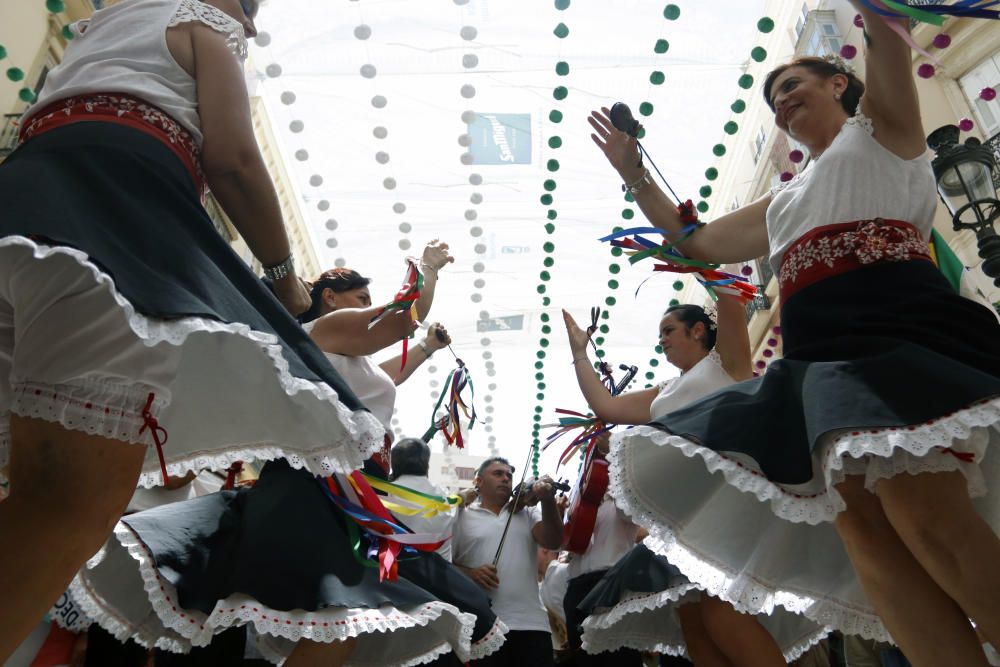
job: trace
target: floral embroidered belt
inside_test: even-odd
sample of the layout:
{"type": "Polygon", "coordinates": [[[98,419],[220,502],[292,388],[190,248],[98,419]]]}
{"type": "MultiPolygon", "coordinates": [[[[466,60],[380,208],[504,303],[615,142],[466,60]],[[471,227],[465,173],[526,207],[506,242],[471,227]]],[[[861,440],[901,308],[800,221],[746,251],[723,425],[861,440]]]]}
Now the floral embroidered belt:
{"type": "Polygon", "coordinates": [[[78,122],[91,121],[110,122],[128,126],[143,132],[159,140],[179,158],[191,176],[200,198],[205,191],[205,180],[201,170],[200,149],[191,133],[165,112],[139,98],[126,94],[104,93],[82,95],[58,100],[35,113],[23,123],[19,133],[20,144],[51,129],[78,122]]]}
{"type": "Polygon", "coordinates": [[[780,298],[783,303],[796,292],[820,280],[877,263],[916,260],[931,260],[927,243],[920,231],[909,222],[878,218],[824,226],[812,230],[797,240],[784,254],[779,273],[780,298]]]}

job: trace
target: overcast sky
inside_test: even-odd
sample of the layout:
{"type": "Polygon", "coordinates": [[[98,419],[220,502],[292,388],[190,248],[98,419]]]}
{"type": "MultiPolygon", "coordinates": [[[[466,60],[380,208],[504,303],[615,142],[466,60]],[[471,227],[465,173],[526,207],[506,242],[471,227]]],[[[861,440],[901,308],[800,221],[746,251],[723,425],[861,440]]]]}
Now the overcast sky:
{"type": "MultiPolygon", "coordinates": [[[[261,86],[323,265],[331,268],[338,260],[374,279],[371,289],[375,302],[390,300],[403,278],[405,255],[418,254],[426,241],[437,237],[450,243],[457,262],[444,270],[430,320],[445,322],[476,383],[476,407],[491,423],[477,425],[471,434],[471,452],[486,455],[491,434],[499,451],[521,466],[530,443],[535,405],[543,405],[543,423],[553,422],[555,408],[586,409],[574,379],[559,308],[568,308],[583,322],[591,307],[614,295],[605,347],[611,363],[637,364],[642,388],[650,371],[658,382],[677,374],[661,357],[654,367],[657,320],[671,298],[701,301],[700,286],[674,292],[675,275],[657,275],[635,294],[651,267],[617,261],[597,239],[616,225],[645,225],[640,213],[627,222],[618,176],[589,139],[588,110],[623,100],[637,113],[642,101],[653,104],[644,144],[678,194],[696,199],[734,100],[743,92],[735,82],[754,42],[763,0],[683,2],[676,22],[663,18],[664,2],[573,0],[564,12],[546,0],[272,0],[259,12],[258,27],[267,34],[252,48],[261,86]],[[463,164],[466,137],[474,143],[476,159],[523,159],[530,148],[530,163],[463,164]],[[539,402],[535,363],[541,339],[546,338],[543,400],[539,402]],[[496,146],[491,131],[470,133],[466,120],[489,123],[502,125],[496,146]],[[546,179],[556,180],[551,207],[539,202],[546,179]],[[537,289],[543,269],[551,276],[544,286],[552,304],[546,308],[537,289]],[[489,328],[519,322],[521,329],[479,332],[485,317],[489,328]],[[556,210],[555,233],[546,233],[548,209],[556,210]],[[670,42],[665,55],[653,51],[658,38],[670,42]],[[562,40],[552,32],[561,21],[570,31],[562,40]],[[662,86],[649,82],[654,70],[666,75],[662,86]],[[564,114],[559,125],[547,120],[553,108],[564,114]],[[551,334],[543,333],[542,313],[550,314],[551,334]],[[565,100],[553,98],[556,86],[566,87],[565,100]],[[568,75],[556,74],[557,62],[568,63],[568,75]],[[608,271],[615,260],[623,266],[616,276],[608,271]],[[554,135],[562,139],[559,149],[548,145],[554,135]],[[549,160],[558,160],[558,171],[548,171],[549,160]],[[522,123],[531,136],[510,128],[522,123]]],[[[403,434],[420,436],[430,423],[433,398],[454,363],[443,351],[399,389],[397,420],[403,434]]],[[[543,473],[555,468],[552,450],[542,458],[543,473]]]]}

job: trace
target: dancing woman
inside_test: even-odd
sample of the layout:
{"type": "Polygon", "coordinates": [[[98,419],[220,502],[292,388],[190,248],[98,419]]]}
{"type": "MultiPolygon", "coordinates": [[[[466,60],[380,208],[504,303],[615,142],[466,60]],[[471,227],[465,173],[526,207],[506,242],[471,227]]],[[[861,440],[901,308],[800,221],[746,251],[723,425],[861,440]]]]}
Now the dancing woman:
{"type": "MultiPolygon", "coordinates": [[[[396,581],[381,581],[365,540],[358,540],[350,518],[325,495],[325,481],[280,461],[267,464],[255,486],[165,506],[123,518],[100,563],[82,571],[72,587],[92,616],[120,639],[130,637],[144,644],[182,653],[205,643],[227,628],[250,624],[259,649],[269,660],[292,667],[304,665],[416,665],[453,650],[463,661],[489,654],[501,646],[506,629],[491,612],[488,597],[473,582],[437,554],[401,555],[396,581]]],[[[399,356],[379,366],[369,356],[392,345],[411,332],[413,324],[407,311],[396,311],[368,328],[379,308],[373,307],[367,278],[348,268],[328,270],[314,284],[306,328],[344,378],[389,433],[401,363],[399,356]]],[[[452,260],[446,244],[430,243],[424,252],[422,265],[428,280],[416,305],[418,317],[424,318],[432,305],[437,271],[452,260]]],[[[407,375],[451,340],[432,331],[409,355],[403,374],[407,375]]],[[[386,477],[382,453],[371,458],[365,467],[373,474],[386,477]]]]}
{"type": "MultiPolygon", "coordinates": [[[[811,165],[785,186],[699,230],[680,246],[687,255],[709,262],[737,262],[768,254],[780,284],[784,359],[773,363],[764,375],[657,418],[652,428],[626,435],[612,455],[616,500],[650,532],[659,551],[709,590],[741,606],[765,612],[779,604],[850,633],[896,641],[915,666],[987,664],[969,618],[994,646],[1000,641],[998,506],[980,499],[1000,481],[996,426],[1000,420],[1000,326],[989,310],[954,293],[926,253],[935,207],[935,181],[925,150],[909,47],[888,23],[858,0],[851,1],[864,18],[869,41],[865,54],[867,86],[841,63],[805,57],[771,71],[762,91],[780,129],[809,148],[811,165]],[[671,480],[683,480],[692,511],[679,509],[671,480]]],[[[627,184],[643,182],[635,197],[649,220],[672,238],[683,227],[675,209],[640,165],[636,144],[596,111],[591,117],[594,139],[627,184]]]]}
{"type": "Polygon", "coordinates": [[[277,198],[255,141],[241,60],[253,35],[257,0],[132,0],[95,12],[90,20],[76,24],[62,64],[50,71],[37,103],[23,115],[19,146],[0,166],[0,363],[0,474],[9,478],[9,497],[0,503],[0,542],[18,547],[0,549],[0,662],[4,661],[66,587],[76,571],[105,541],[138,484],[149,487],[200,469],[226,470],[233,461],[286,459],[315,472],[354,469],[382,444],[383,428],[361,405],[292,317],[309,307],[309,294],[296,274],[277,198]],[[276,299],[220,236],[200,202],[207,183],[273,281],[276,299]]]}
{"type": "MultiPolygon", "coordinates": [[[[591,615],[583,624],[583,647],[591,654],[625,647],[688,656],[697,666],[714,665],[777,666],[795,658],[828,632],[819,624],[783,611],[774,617],[741,614],[728,602],[700,592],[705,588],[687,578],[684,572],[643,546],[637,546],[609,571],[579,605],[577,617],[591,615]]],[[[588,336],[564,310],[577,381],[595,416],[606,422],[625,425],[645,425],[654,416],[683,407],[715,391],[751,377],[750,351],[743,304],[735,297],[721,296],[718,303],[718,325],[700,306],[684,304],[670,307],[659,322],[659,343],[668,362],[682,371],[680,376],[649,389],[612,396],[594,372],[587,354],[588,336]]],[[[612,439],[611,456],[624,445],[622,435],[612,439]]]]}

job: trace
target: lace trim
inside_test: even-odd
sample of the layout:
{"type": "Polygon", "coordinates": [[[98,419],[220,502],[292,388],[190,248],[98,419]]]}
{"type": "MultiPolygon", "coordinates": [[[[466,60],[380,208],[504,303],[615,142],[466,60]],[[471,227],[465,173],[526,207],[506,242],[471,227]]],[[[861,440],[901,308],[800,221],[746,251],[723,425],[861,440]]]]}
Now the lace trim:
{"type": "Polygon", "coordinates": [[[856,111],[854,116],[848,118],[844,123],[845,127],[857,127],[861,129],[871,136],[873,133],[874,129],[872,120],[860,111],[860,103],[857,111],[856,111]]]}
{"type": "MultiPolygon", "coordinates": [[[[138,563],[138,570],[151,605],[166,630],[173,631],[178,637],[157,636],[130,627],[126,620],[118,618],[76,577],[71,590],[87,614],[118,639],[134,638],[140,644],[177,652],[187,652],[191,647],[208,645],[216,633],[226,628],[252,623],[256,632],[288,640],[293,643],[301,639],[330,642],[372,633],[427,626],[438,620],[446,625],[441,634],[452,635],[457,641],[456,654],[464,660],[468,659],[475,617],[441,601],[435,601],[404,611],[388,606],[377,609],[357,609],[329,608],[315,612],[273,610],[245,595],[237,594],[217,602],[211,614],[179,608],[175,588],[159,576],[152,556],[136,533],[122,521],[114,529],[115,538],[138,563]]],[[[429,661],[452,649],[446,644],[407,662],[414,665],[429,661]]]]}
{"type": "MultiPolygon", "coordinates": [[[[823,486],[811,492],[790,488],[770,481],[756,467],[653,427],[637,427],[621,435],[621,445],[611,449],[619,454],[628,447],[627,440],[638,437],[647,439],[658,445],[675,447],[688,457],[701,456],[709,473],[721,472],[728,483],[764,502],[770,502],[772,511],[783,520],[813,524],[832,521],[847,506],[834,487],[848,474],[867,474],[869,490],[874,490],[874,482],[901,472],[941,472],[959,470],[967,477],[971,497],[986,495],[986,483],[977,467],[984,455],[989,438],[987,428],[1000,429],[1000,398],[993,398],[920,425],[845,432],[837,435],[831,446],[817,448],[825,453],[821,467],[823,486]],[[862,464],[845,462],[850,459],[863,459],[862,464]]],[[[613,481],[626,488],[623,469],[612,464],[610,471],[613,481]]]]}
{"type": "Polygon", "coordinates": [[[60,597],[47,613],[47,617],[59,627],[74,633],[79,633],[84,631],[91,625],[92,621],[82,610],[80,606],[73,598],[68,589],[60,597]]]}
{"type": "MultiPolygon", "coordinates": [[[[253,330],[243,323],[224,323],[200,317],[186,317],[174,320],[157,320],[138,313],[129,301],[117,291],[112,279],[91,262],[85,253],[69,247],[40,245],[25,237],[10,236],[0,239],[0,249],[11,246],[31,250],[35,259],[43,259],[56,254],[66,254],[91,272],[95,281],[107,289],[126,316],[132,331],[150,346],[163,342],[178,346],[183,345],[190,334],[198,332],[234,335],[253,341],[272,362],[279,382],[286,395],[293,396],[304,391],[336,408],[338,420],[346,432],[342,442],[350,442],[355,446],[347,448],[337,457],[331,456],[331,446],[319,447],[309,451],[289,451],[276,442],[245,443],[231,448],[189,453],[180,459],[168,460],[167,475],[181,477],[189,471],[212,470],[225,470],[236,460],[250,461],[284,458],[295,468],[304,468],[317,475],[327,476],[335,472],[347,472],[359,468],[367,458],[381,449],[384,439],[384,428],[369,412],[362,410],[353,412],[340,402],[338,395],[329,385],[310,381],[292,376],[275,335],[253,330]]],[[[137,484],[147,488],[162,484],[160,470],[142,473],[137,484]]]]}
{"type": "Polygon", "coordinates": [[[506,640],[506,636],[510,629],[498,618],[497,618],[489,632],[483,637],[476,642],[472,643],[469,655],[469,660],[473,661],[481,659],[499,650],[506,640]]]}
{"type": "Polygon", "coordinates": [[[248,45],[243,26],[227,14],[212,6],[196,0],[181,0],[178,8],[168,23],[167,28],[188,22],[200,22],[221,33],[227,35],[226,45],[240,60],[246,60],[248,52],[248,45]]]}
{"type": "MultiPolygon", "coordinates": [[[[71,384],[51,385],[29,382],[14,385],[11,412],[20,416],[42,419],[59,424],[69,429],[140,445],[154,445],[150,429],[142,430],[144,424],[141,411],[149,393],[159,393],[156,388],[140,383],[129,385],[120,385],[112,381],[98,380],[71,384]]],[[[158,397],[154,401],[150,411],[155,418],[168,403],[166,399],[158,397]]]]}
{"type": "MultiPolygon", "coordinates": [[[[589,654],[616,650],[624,646],[643,651],[663,652],[673,655],[687,657],[686,645],[682,642],[674,644],[664,643],[655,637],[662,636],[663,632],[652,632],[645,637],[637,633],[623,633],[615,625],[628,615],[656,610],[668,605],[681,606],[699,597],[694,593],[703,590],[698,584],[689,583],[659,592],[638,594],[624,599],[607,612],[592,615],[583,622],[583,647],[589,654]]],[[[818,626],[815,631],[798,638],[789,646],[780,647],[786,662],[790,663],[799,658],[831,632],[830,627],[818,626]]]]}
{"type": "Polygon", "coordinates": [[[626,473],[633,449],[626,440],[637,437],[649,438],[654,444],[674,446],[688,457],[701,456],[709,473],[722,472],[726,482],[764,502],[770,502],[773,513],[785,520],[815,524],[832,520],[846,505],[832,486],[842,480],[845,473],[857,474],[858,464],[845,461],[863,457],[868,484],[900,472],[954,470],[960,458],[969,455],[974,460],[958,468],[969,478],[971,495],[984,493],[986,484],[978,482],[973,471],[985,453],[989,426],[995,428],[1000,418],[1000,398],[983,401],[965,409],[918,426],[837,434],[834,443],[826,449],[824,478],[827,488],[812,496],[799,495],[767,480],[760,472],[713,451],[651,427],[638,427],[620,435],[618,445],[610,448],[610,491],[620,509],[650,533],[645,545],[665,557],[708,594],[732,603],[740,612],[770,614],[777,605],[826,626],[879,641],[892,641],[874,610],[800,591],[784,590],[749,573],[731,570],[678,540],[675,527],[665,523],[662,516],[649,512],[630,486],[626,473]]]}

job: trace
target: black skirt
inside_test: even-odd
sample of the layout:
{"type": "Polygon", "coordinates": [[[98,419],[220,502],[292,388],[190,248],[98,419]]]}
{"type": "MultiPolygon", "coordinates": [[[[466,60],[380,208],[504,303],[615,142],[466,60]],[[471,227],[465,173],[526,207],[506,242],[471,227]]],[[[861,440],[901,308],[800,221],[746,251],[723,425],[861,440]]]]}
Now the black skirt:
{"type": "MultiPolygon", "coordinates": [[[[19,260],[27,254],[32,262],[75,261],[84,280],[109,291],[111,307],[119,309],[130,333],[154,354],[165,346],[181,357],[173,380],[164,387],[172,400],[160,415],[160,424],[170,433],[164,452],[170,476],[204,468],[225,469],[233,461],[284,459],[320,474],[357,468],[381,445],[383,429],[360,403],[315,344],[218,232],[202,205],[189,173],[171,150],[146,133],[115,123],[87,121],[56,128],[30,139],[0,164],[0,195],[5,205],[0,221],[0,253],[5,261],[19,260]]],[[[149,456],[140,482],[146,486],[162,483],[155,454],[149,456]]],[[[143,381],[140,367],[123,383],[143,381]]]]}
{"type": "Polygon", "coordinates": [[[288,656],[299,638],[326,642],[358,637],[350,665],[409,665],[454,650],[461,659],[484,656],[500,647],[506,628],[493,615],[487,594],[452,565],[433,552],[400,559],[397,581],[380,583],[377,569],[363,565],[354,555],[344,515],[325,495],[318,479],[281,461],[267,464],[255,486],[161,506],[123,518],[100,563],[81,572],[72,590],[102,619],[127,618],[127,625],[141,629],[133,638],[179,652],[208,642],[216,633],[247,623],[254,628],[262,653],[276,662],[288,656]]]}
{"type": "Polygon", "coordinates": [[[835,487],[847,475],[861,476],[872,491],[878,481],[899,474],[958,471],[964,475],[977,510],[994,531],[1000,530],[1000,504],[988,501],[987,491],[1000,485],[1000,456],[986,451],[1000,443],[1000,325],[991,310],[958,295],[931,262],[918,260],[875,264],[818,281],[791,296],[781,308],[785,358],[772,363],[761,377],[731,386],[615,438],[611,453],[611,492],[619,506],[651,533],[646,543],[706,591],[746,612],[770,614],[780,607],[846,633],[886,641],[888,634],[863,591],[832,522],[845,505],[835,487]]]}

